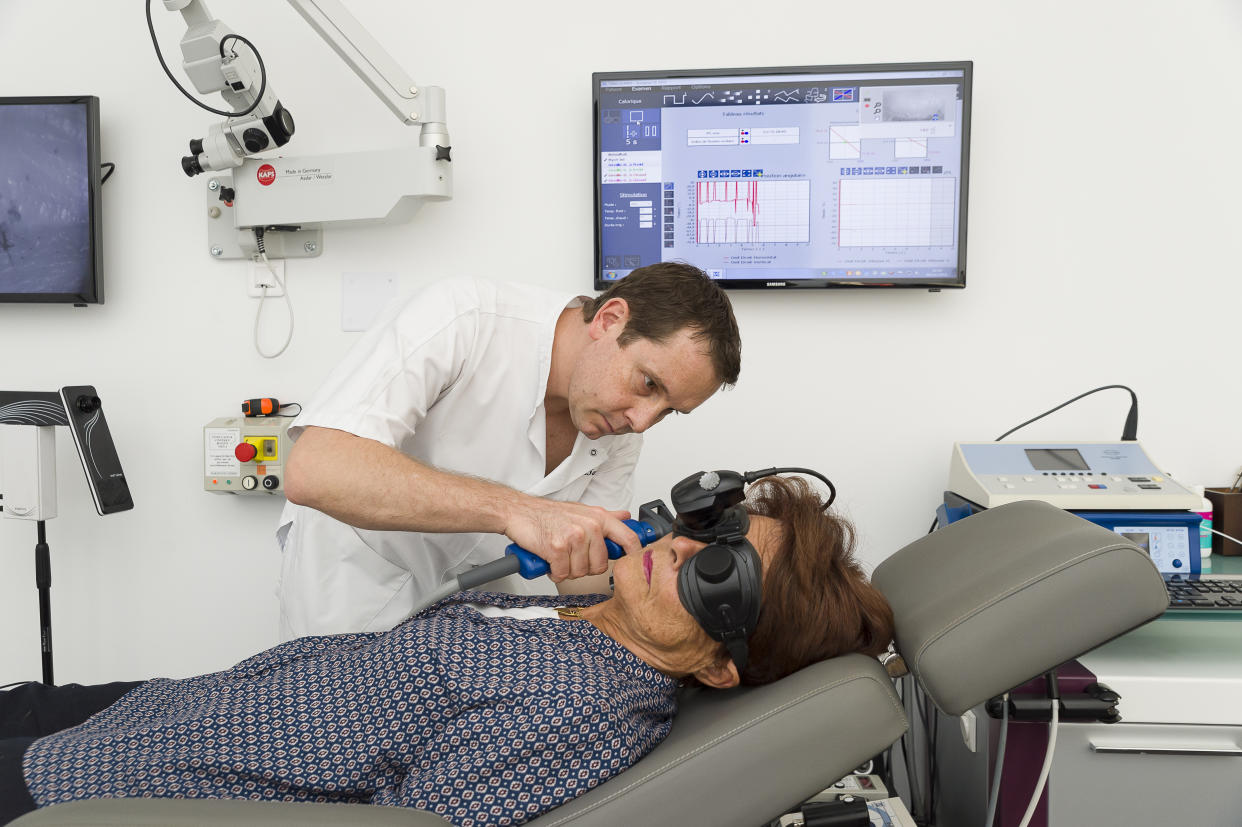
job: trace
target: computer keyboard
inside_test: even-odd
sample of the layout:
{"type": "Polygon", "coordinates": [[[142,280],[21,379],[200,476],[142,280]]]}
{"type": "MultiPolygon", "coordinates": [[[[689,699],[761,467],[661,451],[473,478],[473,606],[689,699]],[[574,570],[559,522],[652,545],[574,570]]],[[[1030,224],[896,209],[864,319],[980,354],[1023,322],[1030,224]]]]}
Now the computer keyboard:
{"type": "Polygon", "coordinates": [[[1166,588],[1169,596],[1169,611],[1223,611],[1242,612],[1242,575],[1209,575],[1187,578],[1181,575],[1165,575],[1166,588]]]}

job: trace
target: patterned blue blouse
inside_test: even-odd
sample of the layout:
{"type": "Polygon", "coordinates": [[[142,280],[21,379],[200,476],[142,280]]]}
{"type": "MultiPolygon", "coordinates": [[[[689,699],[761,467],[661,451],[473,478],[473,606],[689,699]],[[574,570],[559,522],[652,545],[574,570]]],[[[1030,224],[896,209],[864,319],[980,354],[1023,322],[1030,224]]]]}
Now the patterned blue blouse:
{"type": "Polygon", "coordinates": [[[24,773],[33,798],[41,806],[78,799],[105,797],[233,798],[396,805],[427,809],[459,825],[518,824],[577,796],[633,764],[667,735],[675,709],[675,683],[583,620],[486,618],[462,602],[506,606],[590,605],[600,596],[531,597],[477,592],[452,596],[388,632],[300,638],[257,655],[226,671],[182,680],[156,679],[139,686],[82,725],[36,741],[25,754],[24,773]]]}

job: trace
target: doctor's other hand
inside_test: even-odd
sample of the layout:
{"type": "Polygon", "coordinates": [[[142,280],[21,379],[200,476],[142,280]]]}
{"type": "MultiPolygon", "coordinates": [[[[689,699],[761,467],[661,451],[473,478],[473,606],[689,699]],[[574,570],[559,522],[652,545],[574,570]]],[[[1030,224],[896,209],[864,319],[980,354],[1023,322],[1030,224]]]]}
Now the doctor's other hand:
{"type": "Polygon", "coordinates": [[[636,533],[621,521],[631,516],[628,511],[609,511],[601,507],[529,497],[512,508],[503,533],[520,546],[546,561],[549,567],[549,578],[555,583],[586,576],[602,574],[608,569],[609,559],[604,539],[609,539],[621,546],[628,555],[642,550],[636,533]]]}

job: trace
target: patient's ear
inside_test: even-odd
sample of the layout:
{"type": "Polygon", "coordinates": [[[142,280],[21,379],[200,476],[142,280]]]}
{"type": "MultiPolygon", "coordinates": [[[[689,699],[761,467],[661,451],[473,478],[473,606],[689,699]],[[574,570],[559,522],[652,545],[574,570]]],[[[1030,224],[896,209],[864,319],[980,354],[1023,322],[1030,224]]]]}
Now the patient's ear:
{"type": "Polygon", "coordinates": [[[725,689],[739,685],[739,674],[732,660],[726,656],[715,663],[694,672],[694,677],[701,683],[712,688],[725,689]]]}

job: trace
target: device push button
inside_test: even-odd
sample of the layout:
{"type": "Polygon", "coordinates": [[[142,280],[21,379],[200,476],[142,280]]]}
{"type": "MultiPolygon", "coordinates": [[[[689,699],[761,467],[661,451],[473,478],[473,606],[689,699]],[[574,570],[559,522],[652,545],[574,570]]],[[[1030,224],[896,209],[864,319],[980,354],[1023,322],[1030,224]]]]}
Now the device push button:
{"type": "Polygon", "coordinates": [[[234,454],[240,462],[250,462],[254,460],[258,453],[257,447],[253,444],[249,442],[241,442],[234,449],[234,454]]]}

